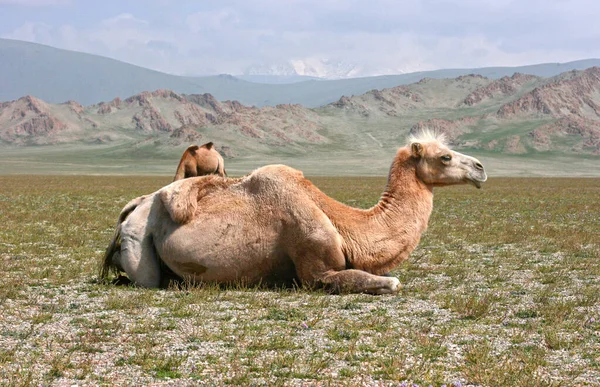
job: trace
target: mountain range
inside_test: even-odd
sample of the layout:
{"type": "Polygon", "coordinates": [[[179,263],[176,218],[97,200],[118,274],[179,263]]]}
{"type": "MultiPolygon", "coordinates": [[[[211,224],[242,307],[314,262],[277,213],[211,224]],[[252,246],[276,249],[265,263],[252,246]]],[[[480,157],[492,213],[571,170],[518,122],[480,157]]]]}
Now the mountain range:
{"type": "Polygon", "coordinates": [[[33,164],[36,154],[45,160],[69,158],[69,152],[89,161],[96,157],[106,161],[122,160],[173,159],[189,144],[213,140],[230,163],[240,163],[242,169],[272,161],[294,163],[301,167],[315,160],[326,160],[317,166],[319,172],[384,173],[395,150],[404,143],[407,134],[426,128],[445,133],[454,147],[493,161],[494,168],[506,174],[518,163],[527,173],[527,165],[535,166],[536,173],[552,174],[560,168],[566,175],[575,163],[558,166],[564,160],[584,161],[587,171],[574,171],[570,174],[594,174],[600,165],[600,67],[592,67],[582,71],[570,71],[548,78],[519,73],[495,79],[473,74],[447,79],[424,78],[412,84],[372,90],[358,96],[343,96],[336,101],[317,108],[308,108],[298,104],[283,104],[261,107],[247,106],[237,101],[220,101],[211,94],[182,94],[163,89],[85,106],[75,101],[53,104],[33,96],[27,96],[0,104],[0,146],[7,159],[24,153],[33,164]]]}
{"type": "Polygon", "coordinates": [[[210,77],[183,77],[161,73],[106,58],[29,43],[0,39],[0,101],[0,142],[0,173],[34,172],[39,173],[167,173],[188,144],[214,141],[226,158],[229,172],[242,173],[266,163],[285,163],[315,174],[385,174],[395,150],[404,143],[408,133],[428,128],[445,133],[454,147],[481,158],[492,174],[511,175],[600,175],[600,67],[593,67],[600,62],[593,59],[563,64],[546,64],[512,68],[461,69],[331,81],[287,75],[246,74],[253,81],[289,77],[287,83],[260,84],[225,75],[210,77]]]}
{"type": "Polygon", "coordinates": [[[600,65],[600,59],[589,59],[561,64],[553,63],[516,67],[493,67],[474,69],[451,69],[393,75],[333,80],[316,79],[308,75],[346,77],[352,75],[355,69],[351,64],[319,61],[287,64],[274,68],[255,68],[239,78],[229,75],[222,75],[199,77],[185,77],[158,72],[100,56],[59,49],[34,43],[5,39],[0,39],[0,101],[15,100],[26,95],[31,95],[50,103],[62,103],[69,100],[77,101],[83,105],[92,105],[118,97],[124,99],[144,91],[163,89],[185,94],[211,94],[218,100],[235,100],[245,105],[261,107],[282,104],[300,104],[307,107],[318,107],[336,101],[342,96],[360,95],[370,90],[387,88],[414,83],[425,77],[437,79],[452,78],[469,74],[478,74],[494,80],[518,72],[544,77],[551,77],[570,70],[579,70],[600,65]]]}

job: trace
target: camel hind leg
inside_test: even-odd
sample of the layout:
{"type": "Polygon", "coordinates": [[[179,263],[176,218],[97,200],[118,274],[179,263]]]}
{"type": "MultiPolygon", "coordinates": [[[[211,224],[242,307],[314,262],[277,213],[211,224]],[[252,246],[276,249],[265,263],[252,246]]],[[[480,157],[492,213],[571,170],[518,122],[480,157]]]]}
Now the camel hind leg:
{"type": "Polygon", "coordinates": [[[149,288],[154,288],[160,286],[161,275],[159,259],[155,250],[150,236],[146,236],[141,240],[137,240],[128,236],[123,236],[122,241],[120,255],[115,255],[115,264],[122,269],[133,283],[139,286],[149,288]]]}
{"type": "Polygon", "coordinates": [[[113,255],[113,263],[119,268],[126,273],[130,280],[139,286],[151,288],[160,286],[161,274],[160,260],[154,246],[152,235],[147,231],[148,221],[149,206],[140,206],[133,211],[127,219],[121,226],[121,244],[119,254],[113,255]]]}

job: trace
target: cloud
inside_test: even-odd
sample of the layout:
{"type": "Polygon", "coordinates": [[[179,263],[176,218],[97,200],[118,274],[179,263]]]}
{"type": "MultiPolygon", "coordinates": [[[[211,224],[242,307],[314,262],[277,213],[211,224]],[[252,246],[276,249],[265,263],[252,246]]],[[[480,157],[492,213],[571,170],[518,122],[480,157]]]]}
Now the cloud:
{"type": "Polygon", "coordinates": [[[193,13],[186,18],[186,23],[191,32],[198,33],[201,31],[212,30],[218,31],[227,28],[236,28],[236,24],[240,21],[234,9],[228,8],[220,9],[211,11],[193,13]]]}
{"type": "MultiPolygon", "coordinates": [[[[390,0],[370,0],[368,4],[358,0],[293,0],[284,2],[272,0],[223,0],[218,3],[177,2],[177,7],[169,5],[169,0],[156,0],[152,2],[134,2],[138,8],[129,5],[128,12],[112,14],[85,25],[55,24],[43,18],[43,22],[24,21],[20,26],[9,31],[0,31],[6,37],[42,43],[64,48],[102,55],[162,71],[181,74],[242,73],[250,66],[307,62],[314,64],[326,59],[331,63],[343,62],[355,64],[365,75],[456,67],[509,66],[545,62],[561,62],[591,57],[600,57],[600,24],[595,21],[600,5],[591,0],[532,0],[525,2],[510,0],[408,0],[401,2],[390,0]]],[[[49,0],[30,0],[26,3],[53,3],[49,0]]]]}
{"type": "Polygon", "coordinates": [[[145,20],[139,19],[135,17],[129,13],[122,13],[112,17],[108,18],[101,21],[101,25],[102,24],[109,27],[122,26],[131,26],[137,24],[147,25],[149,23],[145,20]]]}
{"type": "Polygon", "coordinates": [[[27,22],[22,25],[11,32],[1,36],[4,38],[49,44],[54,41],[51,36],[54,28],[50,24],[40,23],[27,22]]]}

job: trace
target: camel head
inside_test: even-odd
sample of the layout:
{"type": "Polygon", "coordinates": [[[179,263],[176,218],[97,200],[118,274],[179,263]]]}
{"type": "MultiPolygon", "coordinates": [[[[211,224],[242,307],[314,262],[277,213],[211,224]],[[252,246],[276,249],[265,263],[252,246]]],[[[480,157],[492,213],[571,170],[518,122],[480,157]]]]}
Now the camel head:
{"type": "Polygon", "coordinates": [[[417,136],[412,136],[409,140],[409,146],[412,157],[417,159],[417,175],[424,183],[434,186],[440,186],[469,183],[478,188],[487,180],[487,176],[481,163],[476,158],[451,150],[445,143],[443,135],[434,135],[427,132],[417,136]]]}

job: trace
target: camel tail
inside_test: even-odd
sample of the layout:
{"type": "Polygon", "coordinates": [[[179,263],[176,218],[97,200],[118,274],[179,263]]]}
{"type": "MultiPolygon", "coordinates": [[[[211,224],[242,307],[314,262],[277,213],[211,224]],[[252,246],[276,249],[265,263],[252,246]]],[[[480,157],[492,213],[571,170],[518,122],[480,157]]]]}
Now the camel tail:
{"type": "Polygon", "coordinates": [[[120,252],[121,244],[121,225],[132,211],[144,200],[146,196],[141,196],[131,201],[121,210],[113,236],[106,250],[102,260],[99,275],[100,279],[104,281],[107,279],[110,273],[118,274],[119,270],[118,266],[114,263],[113,257],[115,254],[120,252]]]}
{"type": "Polygon", "coordinates": [[[111,272],[115,274],[118,273],[118,267],[114,264],[113,259],[114,254],[120,251],[121,243],[121,226],[119,223],[116,228],[112,239],[107,248],[105,252],[100,270],[99,276],[102,281],[106,281],[108,277],[111,272]]]}

